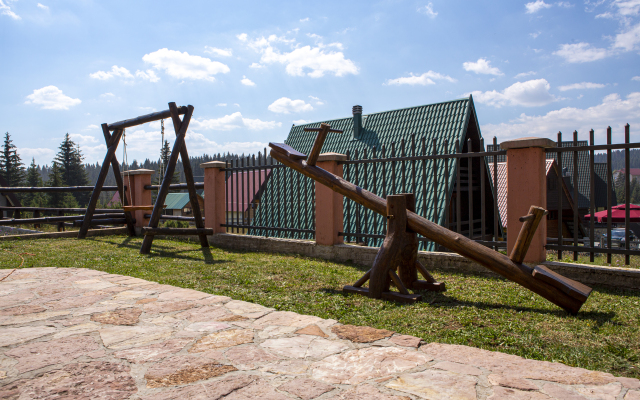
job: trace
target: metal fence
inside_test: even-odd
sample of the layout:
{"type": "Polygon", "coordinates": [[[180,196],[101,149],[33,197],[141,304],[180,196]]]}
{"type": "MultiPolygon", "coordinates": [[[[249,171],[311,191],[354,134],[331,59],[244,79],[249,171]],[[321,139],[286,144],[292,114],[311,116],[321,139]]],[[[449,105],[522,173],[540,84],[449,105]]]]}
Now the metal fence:
{"type": "MultiPolygon", "coordinates": [[[[507,248],[502,238],[502,227],[497,203],[498,156],[505,155],[505,151],[486,152],[483,139],[474,143],[471,139],[462,144],[457,140],[453,143],[433,141],[429,144],[423,139],[417,144],[413,134],[409,142],[403,141],[376,149],[347,152],[348,160],[343,162],[345,179],[384,198],[389,194],[414,193],[416,201],[416,213],[431,221],[495,249],[507,248]]],[[[386,233],[386,218],[346,198],[344,208],[344,230],[341,234],[347,242],[355,242],[370,246],[380,246],[386,233]]],[[[420,249],[428,251],[447,251],[419,235],[420,249]]]]}
{"type": "Polygon", "coordinates": [[[579,254],[588,254],[591,262],[600,254],[606,254],[608,264],[612,262],[612,254],[624,254],[626,266],[630,264],[630,256],[639,256],[638,239],[633,240],[632,224],[640,222],[640,218],[636,216],[632,220],[630,204],[631,199],[630,149],[640,149],[640,143],[630,143],[630,128],[628,123],[625,127],[625,142],[621,144],[612,144],[612,134],[611,127],[607,128],[607,144],[595,145],[593,129],[589,133],[589,141],[578,141],[578,133],[574,130],[572,142],[562,142],[562,133],[558,133],[558,147],[547,149],[547,158],[555,158],[562,172],[556,177],[558,188],[566,187],[570,193],[569,211],[564,203],[567,197],[561,195],[557,196],[555,213],[550,214],[550,218],[555,219],[558,227],[557,236],[548,238],[546,249],[557,251],[557,259],[563,259],[563,252],[571,252],[575,261],[579,260],[579,254]],[[616,197],[612,167],[612,150],[623,150],[625,163],[624,185],[624,196],[620,199],[616,197]],[[614,219],[612,207],[618,204],[624,204],[624,219],[614,219]],[[595,153],[606,151],[606,164],[595,163],[595,153]],[[619,228],[622,223],[625,229],[618,238],[611,237],[615,228],[619,228]],[[605,218],[595,218],[594,213],[604,211],[605,218]],[[586,214],[592,217],[585,218],[586,214]]]}
{"type": "Polygon", "coordinates": [[[276,162],[266,155],[266,148],[263,153],[249,157],[228,161],[225,168],[226,192],[226,220],[223,226],[227,227],[227,232],[261,236],[301,239],[315,239],[315,186],[314,181],[276,162]]]}

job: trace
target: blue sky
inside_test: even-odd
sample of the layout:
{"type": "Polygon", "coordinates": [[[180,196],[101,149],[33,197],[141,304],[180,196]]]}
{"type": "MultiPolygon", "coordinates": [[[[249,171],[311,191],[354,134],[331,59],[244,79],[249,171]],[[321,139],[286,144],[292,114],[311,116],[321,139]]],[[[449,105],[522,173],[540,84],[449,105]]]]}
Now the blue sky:
{"type": "MultiPolygon", "coordinates": [[[[623,124],[631,123],[632,141],[640,126],[640,0],[553,1],[357,1],[287,2],[244,1],[226,2],[204,1],[167,2],[162,1],[0,0],[0,131],[10,133],[26,164],[34,157],[39,164],[49,164],[65,132],[80,144],[87,162],[102,162],[105,150],[99,125],[165,109],[168,101],[194,105],[195,111],[187,141],[190,155],[224,152],[252,153],[264,148],[269,141],[284,141],[292,124],[350,116],[352,105],[363,105],[364,114],[456,99],[473,93],[483,137],[502,140],[526,136],[555,137],[560,129],[568,139],[574,129],[586,140],[590,127],[596,130],[597,141],[602,143],[606,126],[612,125],[616,142],[622,140],[623,124]]],[[[160,123],[127,130],[129,160],[159,157],[160,123]]],[[[170,121],[166,121],[169,140],[174,136],[170,121]]]]}

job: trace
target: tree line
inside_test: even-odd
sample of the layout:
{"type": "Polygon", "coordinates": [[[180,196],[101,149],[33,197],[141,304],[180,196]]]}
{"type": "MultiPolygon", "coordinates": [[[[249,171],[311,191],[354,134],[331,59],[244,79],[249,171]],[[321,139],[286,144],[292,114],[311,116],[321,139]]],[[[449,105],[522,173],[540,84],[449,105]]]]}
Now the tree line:
{"type": "MultiPolygon", "coordinates": [[[[50,165],[37,165],[33,158],[29,167],[25,166],[18,152],[18,148],[14,145],[10,134],[6,131],[0,155],[0,175],[5,181],[8,186],[15,187],[25,186],[30,187],[36,187],[93,186],[97,180],[101,169],[101,163],[84,163],[84,157],[79,145],[73,141],[67,133],[59,147],[58,151],[50,165]]],[[[15,193],[23,206],[40,207],[69,208],[86,207],[92,192],[75,192],[71,193],[15,193]]],[[[170,143],[166,140],[160,151],[159,159],[153,161],[146,158],[143,163],[133,159],[130,165],[121,164],[121,171],[140,169],[153,170],[152,183],[159,184],[167,165],[171,152],[170,143]]],[[[195,180],[202,181],[204,177],[204,171],[199,164],[211,161],[230,161],[245,157],[244,155],[217,153],[219,154],[189,157],[195,180]]],[[[178,160],[172,182],[176,183],[185,181],[184,172],[182,161],[178,160]]],[[[100,196],[100,206],[106,206],[114,194],[113,192],[102,192],[100,196]]],[[[115,176],[111,167],[105,181],[105,186],[116,186],[115,176]]]]}

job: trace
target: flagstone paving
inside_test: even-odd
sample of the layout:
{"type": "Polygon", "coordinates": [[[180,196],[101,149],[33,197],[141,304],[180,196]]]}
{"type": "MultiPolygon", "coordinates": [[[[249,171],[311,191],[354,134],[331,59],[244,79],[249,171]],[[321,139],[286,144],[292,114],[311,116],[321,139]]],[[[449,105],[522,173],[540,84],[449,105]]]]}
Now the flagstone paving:
{"type": "Polygon", "coordinates": [[[640,381],[604,373],[463,346],[423,342],[418,338],[383,330],[339,324],[333,320],[279,311],[230,298],[87,269],[32,268],[19,270],[0,270],[0,398],[5,399],[215,399],[238,400],[248,399],[283,400],[287,399],[380,400],[437,399],[583,399],[640,400],[640,381]]]}

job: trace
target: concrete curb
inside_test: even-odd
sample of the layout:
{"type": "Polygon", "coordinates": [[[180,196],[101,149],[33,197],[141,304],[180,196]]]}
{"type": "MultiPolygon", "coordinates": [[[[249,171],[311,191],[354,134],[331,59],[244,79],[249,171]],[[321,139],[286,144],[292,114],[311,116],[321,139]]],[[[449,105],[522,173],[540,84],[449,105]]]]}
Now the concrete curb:
{"type": "MultiPolygon", "coordinates": [[[[367,247],[345,244],[333,246],[327,246],[317,245],[314,241],[308,240],[285,239],[243,235],[227,234],[216,234],[209,237],[209,241],[213,246],[235,250],[296,254],[339,262],[352,262],[359,265],[371,266],[379,249],[374,247],[367,247]]],[[[544,265],[556,272],[587,285],[599,285],[619,289],[640,289],[640,270],[636,269],[555,262],[543,262],[544,265]]],[[[426,252],[419,252],[418,258],[428,269],[458,273],[470,273],[496,277],[499,276],[480,265],[454,253],[426,252]]]]}

